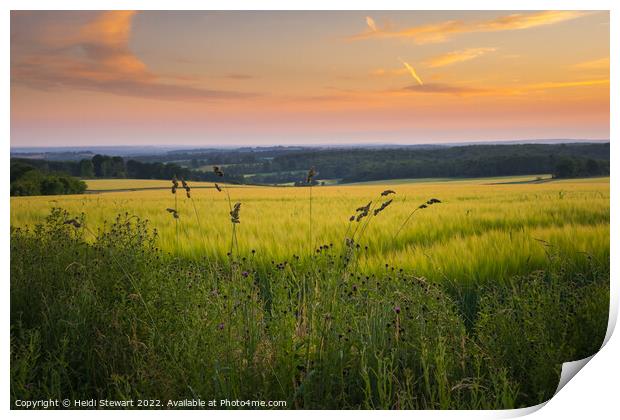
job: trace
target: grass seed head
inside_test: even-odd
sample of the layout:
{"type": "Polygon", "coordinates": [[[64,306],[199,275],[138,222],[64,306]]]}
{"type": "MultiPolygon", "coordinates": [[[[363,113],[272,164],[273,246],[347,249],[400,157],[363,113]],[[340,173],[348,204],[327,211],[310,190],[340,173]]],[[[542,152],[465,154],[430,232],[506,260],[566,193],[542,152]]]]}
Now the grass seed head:
{"type": "Polygon", "coordinates": [[[231,217],[231,222],[236,224],[240,223],[240,220],[239,215],[241,203],[237,202],[233,207],[233,209],[229,212],[231,217]]]}
{"type": "Polygon", "coordinates": [[[314,167],[311,167],[307,174],[306,183],[310,184],[315,176],[316,176],[316,172],[314,167]]]}
{"type": "Polygon", "coordinates": [[[179,214],[178,211],[172,208],[167,208],[166,211],[172,214],[175,219],[177,219],[179,218],[179,214]]]}
{"type": "Polygon", "coordinates": [[[374,215],[377,216],[377,215],[391,204],[393,200],[391,199],[383,203],[382,204],[380,207],[374,210],[374,215]]]}
{"type": "Polygon", "coordinates": [[[184,188],[186,192],[187,198],[191,198],[190,191],[191,189],[186,181],[182,178],[181,179],[182,187],[184,188]]]}
{"type": "Polygon", "coordinates": [[[368,212],[370,208],[372,201],[370,201],[366,206],[358,207],[356,210],[356,212],[368,212]]]}

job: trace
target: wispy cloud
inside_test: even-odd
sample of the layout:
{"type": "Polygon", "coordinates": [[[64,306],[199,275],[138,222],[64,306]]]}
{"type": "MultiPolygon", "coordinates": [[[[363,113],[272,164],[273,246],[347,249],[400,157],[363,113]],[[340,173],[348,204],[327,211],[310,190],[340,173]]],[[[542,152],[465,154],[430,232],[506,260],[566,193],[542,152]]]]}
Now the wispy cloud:
{"type": "Polygon", "coordinates": [[[591,60],[574,64],[572,68],[580,70],[605,70],[609,71],[610,63],[610,57],[605,57],[599,59],[591,60]]]}
{"type": "Polygon", "coordinates": [[[367,15],[366,20],[367,25],[371,31],[376,32],[378,30],[375,22],[373,18],[367,15]]]}
{"type": "Polygon", "coordinates": [[[248,80],[253,78],[253,76],[248,74],[238,73],[229,73],[224,76],[224,77],[229,79],[238,80],[248,80]]]}
{"type": "Polygon", "coordinates": [[[37,41],[37,51],[18,55],[12,60],[11,73],[11,81],[39,89],[53,89],[59,87],[81,90],[98,91],[118,95],[173,100],[204,100],[246,97],[254,95],[242,92],[214,90],[184,84],[188,78],[181,77],[177,78],[177,83],[166,83],[162,80],[175,79],[170,75],[157,76],[129,49],[132,20],[136,13],[131,11],[110,11],[101,13],[78,28],[53,28],[37,41]]]}
{"type": "Polygon", "coordinates": [[[402,88],[402,91],[408,92],[427,93],[450,94],[459,96],[463,95],[482,94],[488,93],[488,90],[479,88],[439,83],[431,83],[424,85],[412,85],[402,88]]]}
{"type": "Polygon", "coordinates": [[[609,84],[609,79],[595,79],[591,80],[572,81],[552,82],[545,82],[529,84],[518,86],[497,86],[481,87],[441,83],[430,83],[423,85],[410,85],[402,88],[396,93],[421,93],[450,94],[458,96],[470,96],[474,95],[497,96],[507,96],[522,95],[534,92],[541,92],[553,89],[585,87],[609,84]]]}
{"type": "Polygon", "coordinates": [[[469,48],[450,52],[430,58],[423,63],[426,67],[435,68],[447,66],[457,63],[471,60],[491,52],[496,51],[496,48],[485,47],[487,48],[469,48]]]}
{"type": "Polygon", "coordinates": [[[398,75],[409,74],[409,72],[406,68],[402,67],[404,68],[389,69],[381,68],[373,69],[368,73],[372,76],[389,76],[398,75]]]}
{"type": "Polygon", "coordinates": [[[502,16],[492,19],[474,22],[467,22],[459,20],[453,20],[411,27],[402,29],[378,28],[371,29],[349,37],[350,40],[357,40],[373,38],[405,38],[410,39],[419,44],[442,42],[447,41],[452,37],[460,34],[480,32],[494,32],[526,29],[536,27],[555,24],[566,21],[575,19],[585,15],[590,12],[574,11],[540,11],[528,13],[519,13],[502,16]]]}
{"type": "Polygon", "coordinates": [[[421,79],[417,74],[413,67],[408,63],[403,60],[403,59],[399,57],[399,61],[403,64],[410,74],[419,84],[419,85],[423,85],[423,83],[421,79]]]}
{"type": "Polygon", "coordinates": [[[600,85],[605,85],[609,84],[609,79],[595,79],[593,80],[572,81],[556,82],[545,82],[527,85],[525,88],[528,90],[542,90],[562,88],[579,87],[591,86],[600,85]]]}

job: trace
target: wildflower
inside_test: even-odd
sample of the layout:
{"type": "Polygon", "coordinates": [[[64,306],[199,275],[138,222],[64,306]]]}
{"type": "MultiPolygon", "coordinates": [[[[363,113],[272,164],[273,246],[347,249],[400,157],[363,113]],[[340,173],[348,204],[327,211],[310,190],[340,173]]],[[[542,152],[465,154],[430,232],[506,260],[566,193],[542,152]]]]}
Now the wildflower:
{"type": "Polygon", "coordinates": [[[221,192],[222,190],[222,189],[216,182],[215,184],[215,188],[219,191],[217,192],[221,192]]]}
{"type": "Polygon", "coordinates": [[[391,194],[395,194],[396,192],[393,190],[386,190],[381,193],[381,196],[386,196],[391,194]]]}
{"type": "Polygon", "coordinates": [[[178,181],[175,174],[175,176],[172,177],[172,186],[171,190],[172,194],[176,194],[176,191],[178,187],[178,181]]]}
{"type": "Polygon", "coordinates": [[[244,278],[247,278],[249,276],[249,272],[248,271],[244,271],[241,273],[244,278]]]}
{"type": "Polygon", "coordinates": [[[220,330],[223,330],[225,325],[222,321],[221,323],[219,323],[217,327],[219,331],[220,330]]]}
{"type": "Polygon", "coordinates": [[[423,204],[418,207],[420,209],[424,209],[428,207],[426,204],[423,204]]]}
{"type": "Polygon", "coordinates": [[[394,307],[394,311],[396,314],[400,314],[401,310],[400,306],[396,306],[394,307]]]}

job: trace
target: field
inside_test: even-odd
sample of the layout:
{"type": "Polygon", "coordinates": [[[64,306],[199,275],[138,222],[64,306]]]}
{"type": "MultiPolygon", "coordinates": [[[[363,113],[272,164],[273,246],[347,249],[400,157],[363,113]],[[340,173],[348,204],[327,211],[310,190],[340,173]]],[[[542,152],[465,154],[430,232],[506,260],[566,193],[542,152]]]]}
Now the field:
{"type": "MultiPolygon", "coordinates": [[[[386,263],[412,269],[418,274],[436,280],[444,276],[470,281],[500,279],[513,274],[527,273],[547,265],[545,241],[570,255],[584,251],[602,260],[608,259],[609,239],[609,178],[535,184],[491,184],[523,180],[518,177],[414,184],[314,187],[312,201],[312,239],[315,246],[332,243],[342,245],[347,230],[354,231],[356,224],[348,221],[356,208],[372,200],[379,201],[381,192],[389,187],[396,191],[393,204],[369,223],[362,240],[368,248],[359,262],[370,268],[382,267],[386,263]],[[443,203],[418,212],[395,238],[395,233],[413,209],[431,198],[439,198],[443,203]]],[[[182,191],[178,193],[177,206],[180,216],[177,222],[165,209],[176,206],[167,181],[134,181],[134,187],[168,187],[163,190],[119,192],[71,196],[11,198],[11,222],[14,227],[41,222],[52,206],[61,207],[73,214],[84,213],[91,228],[101,227],[104,221],[126,212],[148,220],[159,233],[158,245],[165,251],[198,259],[204,256],[224,258],[231,248],[228,195],[213,188],[194,190],[190,201],[182,191]]],[[[249,253],[253,248],[264,261],[285,259],[310,252],[309,188],[277,187],[227,187],[232,202],[241,202],[241,222],[237,228],[239,253],[249,253]]],[[[90,181],[89,189],[127,189],[128,180],[90,181]]],[[[210,187],[214,184],[201,183],[197,185],[210,187]]]]}
{"type": "Polygon", "coordinates": [[[288,401],[288,408],[513,408],[547,400],[556,388],[560,362],[589,355],[601,345],[607,322],[609,267],[609,177],[534,183],[519,177],[505,179],[437,180],[314,187],[252,187],[194,188],[189,199],[182,188],[172,195],[169,181],[89,180],[89,190],[111,191],[72,196],[11,197],[11,222],[12,232],[12,397],[57,394],[152,398],[229,397],[288,401]],[[240,202],[239,223],[231,223],[231,205],[240,202]],[[368,216],[350,222],[370,202],[368,216]],[[375,216],[374,210],[389,199],[394,200],[375,216]],[[390,188],[395,194],[379,195],[390,188]]]}

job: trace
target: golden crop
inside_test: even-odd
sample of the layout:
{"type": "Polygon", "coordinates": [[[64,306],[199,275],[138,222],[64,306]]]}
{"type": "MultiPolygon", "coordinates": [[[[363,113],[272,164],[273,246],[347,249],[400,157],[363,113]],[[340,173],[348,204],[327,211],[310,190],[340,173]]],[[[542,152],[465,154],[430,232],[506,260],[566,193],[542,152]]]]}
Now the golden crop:
{"type": "MultiPolygon", "coordinates": [[[[488,280],[531,271],[545,266],[555,254],[588,255],[600,259],[609,259],[609,178],[525,183],[520,178],[507,181],[488,179],[446,182],[400,183],[312,187],[312,242],[310,244],[309,187],[247,187],[225,186],[232,201],[242,203],[236,234],[240,254],[256,250],[256,257],[271,261],[309,253],[322,244],[343,244],[347,233],[356,227],[349,220],[357,208],[373,200],[379,207],[383,199],[378,195],[387,188],[395,190],[392,204],[371,220],[361,242],[363,253],[360,263],[368,268],[379,269],[387,264],[408,268],[430,278],[488,280]],[[430,198],[441,199],[441,203],[417,212],[395,239],[395,233],[412,210],[430,198]]],[[[89,189],[110,190],[127,188],[166,187],[160,189],[63,196],[11,197],[11,226],[31,225],[43,220],[51,207],[61,207],[73,214],[85,213],[87,224],[93,229],[120,213],[127,212],[149,220],[150,225],[159,232],[159,246],[166,251],[197,257],[214,256],[223,257],[230,249],[231,227],[227,194],[218,191],[209,183],[191,183],[192,199],[178,192],[177,207],[179,217],[176,222],[166,209],[176,206],[167,181],[98,180],[89,182],[89,189]]]]}

